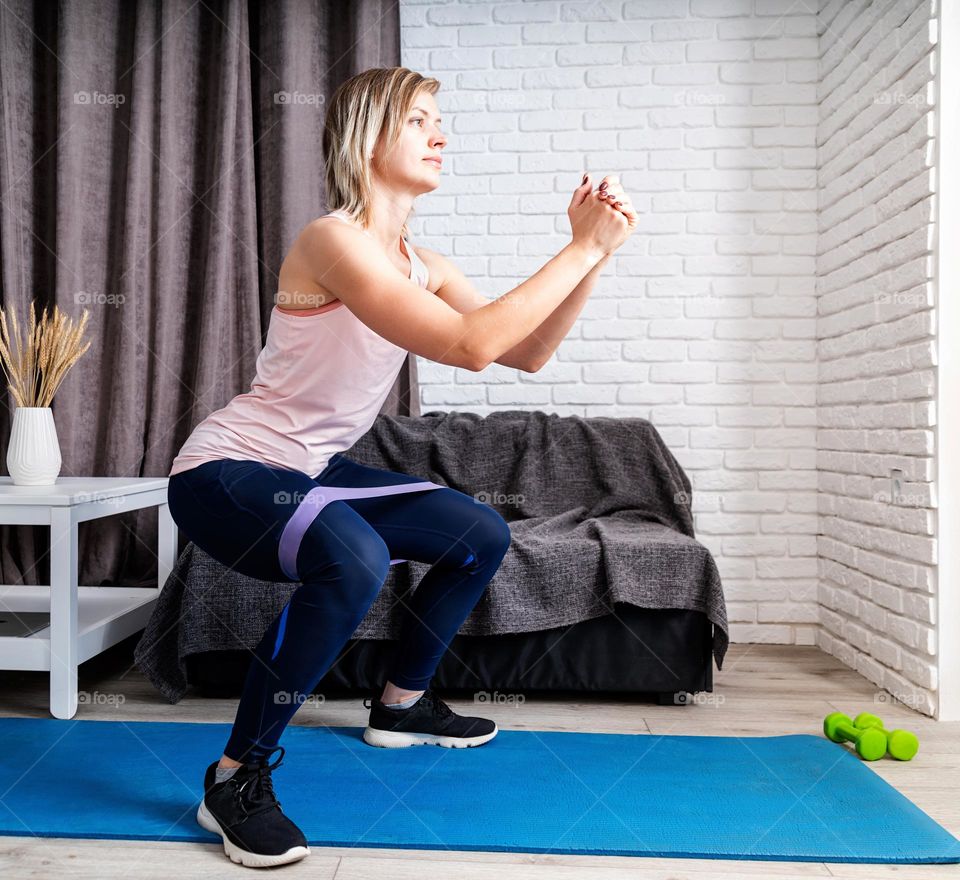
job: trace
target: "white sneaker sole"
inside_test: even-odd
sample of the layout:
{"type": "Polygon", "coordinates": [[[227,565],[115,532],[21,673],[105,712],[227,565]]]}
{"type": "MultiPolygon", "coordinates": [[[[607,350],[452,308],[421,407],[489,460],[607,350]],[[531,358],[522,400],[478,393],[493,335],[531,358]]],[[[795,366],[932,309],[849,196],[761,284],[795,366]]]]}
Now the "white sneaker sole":
{"type": "Polygon", "coordinates": [[[401,748],[419,745],[434,745],[450,748],[462,748],[479,746],[489,741],[497,735],[499,729],[495,726],[490,733],[473,737],[458,737],[395,731],[388,731],[367,726],[363,734],[363,741],[372,746],[387,748],[401,748]]]}
{"type": "Polygon", "coordinates": [[[225,852],[232,862],[249,867],[270,867],[290,863],[306,857],[310,852],[309,847],[299,846],[293,847],[282,854],[272,855],[252,853],[237,846],[228,838],[215,818],[205,806],[205,801],[201,800],[196,817],[199,824],[207,830],[220,835],[223,841],[225,852]]]}

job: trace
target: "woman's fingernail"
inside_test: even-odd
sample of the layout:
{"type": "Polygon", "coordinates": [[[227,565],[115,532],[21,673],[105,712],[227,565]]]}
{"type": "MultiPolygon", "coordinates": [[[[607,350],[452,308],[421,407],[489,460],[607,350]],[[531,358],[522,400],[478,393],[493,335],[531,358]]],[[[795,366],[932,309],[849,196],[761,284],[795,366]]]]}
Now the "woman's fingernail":
{"type": "Polygon", "coordinates": [[[588,178],[588,174],[584,174],[581,184],[582,185],[586,184],[588,178]]]}
{"type": "Polygon", "coordinates": [[[606,190],[607,186],[607,182],[605,181],[603,182],[602,182],[599,188],[601,191],[606,190]]]}

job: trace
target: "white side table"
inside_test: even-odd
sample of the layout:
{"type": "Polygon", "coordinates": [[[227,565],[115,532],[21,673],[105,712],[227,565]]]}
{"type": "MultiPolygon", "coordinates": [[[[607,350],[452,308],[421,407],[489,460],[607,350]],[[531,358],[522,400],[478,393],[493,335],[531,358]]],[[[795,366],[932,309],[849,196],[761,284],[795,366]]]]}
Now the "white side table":
{"type": "Polygon", "coordinates": [[[0,523],[50,525],[50,561],[51,585],[0,585],[0,613],[50,611],[50,625],[28,636],[0,637],[0,669],[50,671],[50,711],[56,718],[69,719],[76,713],[78,701],[77,672],[79,664],[144,628],[176,560],[177,528],[170,514],[167,499],[168,478],[58,477],[55,486],[14,486],[11,477],[0,477],[0,523]],[[151,506],[158,506],[158,588],[78,586],[78,523],[151,506]]]}

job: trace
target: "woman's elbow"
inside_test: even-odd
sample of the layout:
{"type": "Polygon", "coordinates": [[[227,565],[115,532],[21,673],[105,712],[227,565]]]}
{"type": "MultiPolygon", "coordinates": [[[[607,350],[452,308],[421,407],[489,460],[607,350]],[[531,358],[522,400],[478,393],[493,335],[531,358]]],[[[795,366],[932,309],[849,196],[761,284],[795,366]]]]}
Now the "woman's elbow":
{"type": "Polygon", "coordinates": [[[475,372],[480,372],[487,367],[491,361],[480,351],[475,349],[461,341],[448,347],[446,351],[439,355],[435,354],[431,355],[422,352],[420,356],[438,363],[475,372]]]}
{"type": "Polygon", "coordinates": [[[466,357],[464,367],[473,372],[480,372],[487,368],[494,360],[482,352],[469,352],[466,357]]]}
{"type": "Polygon", "coordinates": [[[492,363],[494,359],[493,355],[482,345],[473,343],[464,338],[461,342],[460,353],[458,359],[458,366],[473,372],[480,372],[492,363]]]}

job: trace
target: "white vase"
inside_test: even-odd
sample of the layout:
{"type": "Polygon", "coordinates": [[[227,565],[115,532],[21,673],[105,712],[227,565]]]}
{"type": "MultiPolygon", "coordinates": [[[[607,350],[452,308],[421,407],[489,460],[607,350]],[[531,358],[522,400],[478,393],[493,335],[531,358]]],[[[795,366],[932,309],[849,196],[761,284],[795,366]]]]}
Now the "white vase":
{"type": "Polygon", "coordinates": [[[56,428],[51,407],[15,407],[11,435],[6,458],[8,471],[14,484],[35,486],[54,485],[62,467],[62,461],[56,428]]]}

